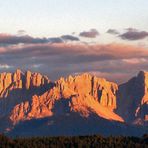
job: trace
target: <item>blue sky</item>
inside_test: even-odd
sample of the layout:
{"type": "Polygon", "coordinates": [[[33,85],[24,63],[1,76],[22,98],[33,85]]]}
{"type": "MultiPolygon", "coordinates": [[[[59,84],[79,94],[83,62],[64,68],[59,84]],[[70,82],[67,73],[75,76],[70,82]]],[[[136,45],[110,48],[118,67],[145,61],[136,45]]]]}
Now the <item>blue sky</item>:
{"type": "Polygon", "coordinates": [[[147,30],[148,28],[148,10],[147,8],[148,4],[148,0],[105,0],[107,1],[99,0],[0,0],[0,32],[16,33],[18,30],[22,29],[26,30],[30,34],[36,36],[55,36],[63,34],[69,34],[73,32],[78,32],[92,28],[96,28],[100,32],[104,33],[107,29],[111,28],[120,29],[131,27],[147,30]]]}
{"type": "Polygon", "coordinates": [[[128,79],[139,71],[144,70],[148,71],[148,7],[148,0],[0,0],[0,72],[7,71],[13,71],[18,68],[25,70],[37,71],[47,75],[53,80],[57,79],[61,76],[68,76],[66,75],[85,72],[89,72],[116,82],[120,83],[124,80],[128,79]],[[24,29],[23,33],[17,32],[24,29]]]}

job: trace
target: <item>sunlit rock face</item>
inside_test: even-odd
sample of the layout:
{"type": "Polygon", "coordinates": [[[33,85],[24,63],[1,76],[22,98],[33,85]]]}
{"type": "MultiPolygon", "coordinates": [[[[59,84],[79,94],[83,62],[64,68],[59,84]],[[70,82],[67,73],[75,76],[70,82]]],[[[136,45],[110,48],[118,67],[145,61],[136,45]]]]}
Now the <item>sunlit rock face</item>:
{"type": "Polygon", "coordinates": [[[118,114],[122,115],[123,118],[128,122],[132,122],[138,124],[143,124],[144,121],[148,121],[148,72],[140,71],[138,75],[130,80],[126,83],[123,84],[119,86],[118,98],[117,101],[118,99],[117,107],[118,105],[117,112],[118,114]]]}
{"type": "Polygon", "coordinates": [[[47,84],[51,81],[46,77],[48,76],[43,76],[39,73],[32,73],[29,71],[28,71],[25,73],[24,74],[21,70],[17,69],[15,73],[1,73],[0,76],[0,97],[3,98],[8,96],[9,92],[10,91],[16,89],[27,89],[35,87],[44,86],[42,85],[47,84]]]}
{"type": "Polygon", "coordinates": [[[70,76],[66,79],[61,78],[61,79],[56,82],[57,86],[60,90],[61,94],[61,97],[68,98],[73,95],[80,96],[80,97],[84,97],[88,96],[92,97],[102,105],[102,106],[107,107],[113,110],[114,109],[116,108],[116,92],[118,88],[117,84],[110,82],[109,82],[102,78],[98,78],[95,76],[90,75],[86,73],[81,75],[80,75],[72,77],[73,76],[70,76]]]}
{"type": "Polygon", "coordinates": [[[29,102],[35,94],[41,94],[47,90],[50,86],[50,80],[46,77],[48,76],[44,76],[39,73],[32,73],[29,71],[28,71],[25,73],[18,69],[15,73],[1,73],[0,76],[0,118],[6,117],[9,118],[12,111],[15,110],[15,115],[19,114],[18,118],[25,116],[26,112],[29,108],[29,102]],[[19,110],[16,110],[16,106],[19,107],[19,110]]]}
{"type": "Polygon", "coordinates": [[[57,116],[63,114],[68,114],[72,112],[76,112],[80,114],[80,115],[84,117],[88,117],[91,113],[97,114],[97,115],[106,119],[113,120],[115,120],[123,122],[123,119],[113,112],[113,111],[116,107],[116,97],[117,85],[114,83],[109,82],[104,79],[98,78],[94,76],[92,76],[88,74],[81,74],[83,75],[74,76],[70,76],[66,79],[62,78],[55,82],[55,86],[40,96],[34,95],[31,100],[26,102],[21,102],[23,103],[19,104],[13,108],[10,118],[14,123],[18,122],[21,120],[26,120],[34,118],[41,118],[49,116],[57,116]]]}
{"type": "Polygon", "coordinates": [[[116,107],[116,97],[117,85],[114,83],[109,82],[102,78],[98,78],[89,74],[85,73],[85,74],[74,76],[70,76],[66,79],[62,78],[60,80],[56,81],[55,91],[54,96],[58,99],[63,98],[67,99],[69,106],[71,111],[78,112],[83,116],[87,117],[88,116],[93,112],[102,117],[107,119],[123,121],[119,116],[114,113],[113,112],[113,111],[116,107]]]}
{"type": "Polygon", "coordinates": [[[49,83],[50,81],[47,76],[44,76],[39,73],[32,73],[29,71],[27,71],[25,75],[25,81],[26,79],[25,84],[26,89],[29,89],[31,87],[37,87],[42,86],[49,83]]]}
{"type": "MultiPolygon", "coordinates": [[[[0,131],[5,131],[5,129],[9,129],[9,130],[22,122],[28,122],[34,120],[38,120],[48,118],[50,123],[55,119],[62,120],[68,117],[73,118],[73,116],[88,120],[95,119],[107,122],[117,121],[120,122],[125,122],[145,125],[146,121],[148,121],[148,73],[144,72],[140,72],[137,77],[133,78],[126,83],[119,86],[117,84],[108,81],[103,78],[99,78],[90,74],[86,73],[78,75],[72,76],[71,75],[66,78],[61,78],[55,82],[51,82],[47,76],[42,75],[39,73],[33,73],[29,71],[25,72],[25,73],[18,69],[15,73],[0,73],[0,118],[2,122],[0,122],[0,131]]],[[[92,121],[92,125],[97,123],[92,121]]],[[[74,121],[72,120],[70,123],[74,121]]],[[[75,125],[71,125],[72,127],[75,125]]]]}

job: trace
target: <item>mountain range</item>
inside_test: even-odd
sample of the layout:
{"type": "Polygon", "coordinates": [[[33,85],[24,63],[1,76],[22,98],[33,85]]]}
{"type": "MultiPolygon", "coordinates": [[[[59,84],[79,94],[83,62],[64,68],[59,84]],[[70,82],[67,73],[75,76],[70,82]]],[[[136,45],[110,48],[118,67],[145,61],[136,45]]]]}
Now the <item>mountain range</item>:
{"type": "Polygon", "coordinates": [[[5,72],[0,74],[0,133],[4,133],[13,136],[43,136],[88,135],[92,134],[115,135],[126,135],[139,136],[148,132],[148,72],[140,71],[139,74],[123,84],[119,85],[113,82],[110,82],[105,79],[87,73],[71,76],[71,75],[66,78],[61,77],[59,80],[53,82],[46,76],[36,72],[27,71],[23,73],[19,68],[13,73],[7,73],[5,72]]]}

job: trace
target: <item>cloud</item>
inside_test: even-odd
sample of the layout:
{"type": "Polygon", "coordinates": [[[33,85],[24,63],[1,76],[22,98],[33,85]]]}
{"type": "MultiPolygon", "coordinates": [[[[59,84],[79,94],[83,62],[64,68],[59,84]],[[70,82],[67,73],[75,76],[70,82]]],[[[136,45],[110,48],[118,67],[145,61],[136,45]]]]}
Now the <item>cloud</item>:
{"type": "Polygon", "coordinates": [[[107,33],[115,35],[119,34],[119,32],[115,29],[109,29],[108,28],[107,33]]]}
{"type": "Polygon", "coordinates": [[[43,43],[41,44],[45,43],[43,44],[48,43],[61,43],[65,41],[79,41],[79,38],[71,35],[64,35],[60,37],[56,37],[44,38],[35,38],[31,36],[27,35],[22,35],[26,32],[23,30],[19,30],[18,33],[18,35],[2,34],[1,32],[0,37],[0,46],[6,46],[20,44],[20,43],[27,44],[39,44],[43,43]]]}
{"type": "Polygon", "coordinates": [[[52,44],[48,43],[46,44],[31,44],[27,45],[17,46],[4,47],[0,48],[0,59],[3,60],[10,60],[14,59],[18,60],[22,60],[26,58],[35,60],[33,59],[41,60],[41,58],[43,62],[50,59],[55,58],[57,62],[64,63],[68,63],[72,64],[77,63],[94,62],[99,61],[116,60],[121,59],[142,58],[148,58],[148,50],[141,48],[129,45],[120,44],[96,45],[77,44],[67,43],[52,44]]]}
{"type": "Polygon", "coordinates": [[[148,38],[148,32],[146,31],[140,31],[136,29],[132,28],[127,28],[126,30],[128,31],[118,36],[120,37],[120,38],[124,40],[132,40],[130,41],[145,39],[147,36],[148,38]]]}
{"type": "Polygon", "coordinates": [[[79,34],[79,36],[89,38],[96,38],[99,34],[99,33],[96,29],[92,29],[88,31],[84,31],[79,34]]]}
{"type": "Polygon", "coordinates": [[[22,29],[20,30],[18,30],[17,33],[19,36],[25,35],[26,33],[26,31],[22,29]]]}
{"type": "Polygon", "coordinates": [[[148,50],[134,46],[126,45],[122,44],[118,44],[96,45],[76,44],[68,43],[52,44],[46,43],[48,44],[34,44],[18,46],[7,47],[5,48],[0,48],[1,57],[2,55],[7,56],[11,56],[11,58],[16,57],[23,56],[30,57],[38,57],[55,56],[59,56],[59,58],[66,58],[64,61],[70,60],[68,62],[72,61],[73,62],[97,61],[110,60],[122,59],[135,58],[144,58],[148,56],[148,50]]]}
{"type": "Polygon", "coordinates": [[[79,41],[79,38],[71,35],[64,35],[60,37],[62,38],[62,39],[66,41],[79,41]]]}
{"type": "Polygon", "coordinates": [[[12,67],[13,66],[11,66],[7,64],[0,64],[0,69],[8,69],[12,67]]]}
{"type": "Polygon", "coordinates": [[[47,43],[48,41],[48,39],[46,38],[35,38],[28,35],[19,36],[7,34],[2,34],[1,32],[0,37],[0,44],[12,44],[27,43],[47,43]]]}
{"type": "Polygon", "coordinates": [[[134,31],[134,32],[138,31],[138,29],[129,27],[130,28],[125,28],[126,31],[134,31]]]}
{"type": "Polygon", "coordinates": [[[38,68],[42,66],[42,64],[35,64],[31,65],[33,68],[38,68]]]}
{"type": "Polygon", "coordinates": [[[63,40],[59,37],[51,37],[53,38],[48,38],[49,43],[63,43],[63,40]]]}
{"type": "Polygon", "coordinates": [[[124,79],[136,74],[139,70],[148,70],[148,51],[147,49],[134,46],[130,45],[120,44],[95,44],[91,45],[87,44],[83,44],[78,42],[74,43],[70,42],[64,43],[56,43],[52,44],[50,43],[30,44],[16,45],[12,46],[0,47],[0,60],[1,66],[0,71],[7,71],[7,69],[11,70],[20,67],[25,70],[29,69],[35,71],[43,73],[47,75],[52,79],[57,79],[61,76],[66,76],[70,74],[86,72],[90,72],[91,73],[95,72],[99,76],[108,78],[110,80],[115,81],[119,83],[123,82],[124,79]]]}

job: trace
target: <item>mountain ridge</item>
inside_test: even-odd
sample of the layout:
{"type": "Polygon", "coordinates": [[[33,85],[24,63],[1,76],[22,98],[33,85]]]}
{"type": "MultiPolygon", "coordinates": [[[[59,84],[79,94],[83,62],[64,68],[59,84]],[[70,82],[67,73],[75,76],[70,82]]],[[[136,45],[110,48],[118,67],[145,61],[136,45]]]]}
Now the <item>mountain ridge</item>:
{"type": "MultiPolygon", "coordinates": [[[[139,72],[138,76],[131,79],[127,82],[123,84],[119,85],[113,82],[107,81],[106,79],[97,77],[93,75],[86,73],[79,75],[71,76],[71,75],[66,78],[61,77],[58,81],[52,82],[48,77],[43,75],[39,73],[33,73],[27,70],[24,74],[19,68],[13,73],[0,73],[0,119],[3,120],[1,124],[0,132],[11,132],[16,129],[17,126],[22,125],[19,123],[28,122],[29,124],[29,120],[35,120],[47,118],[54,121],[51,125],[55,123],[58,124],[57,121],[61,118],[69,120],[70,124],[74,125],[73,117],[81,121],[80,117],[85,119],[89,119],[97,118],[97,122],[103,120],[105,124],[108,120],[107,127],[112,122],[116,122],[117,125],[118,122],[131,124],[131,125],[135,124],[147,127],[148,115],[148,109],[147,111],[148,103],[148,73],[143,71],[139,72]]],[[[90,125],[97,124],[91,121],[90,125]]],[[[101,122],[102,127],[103,122],[101,122]]]]}

